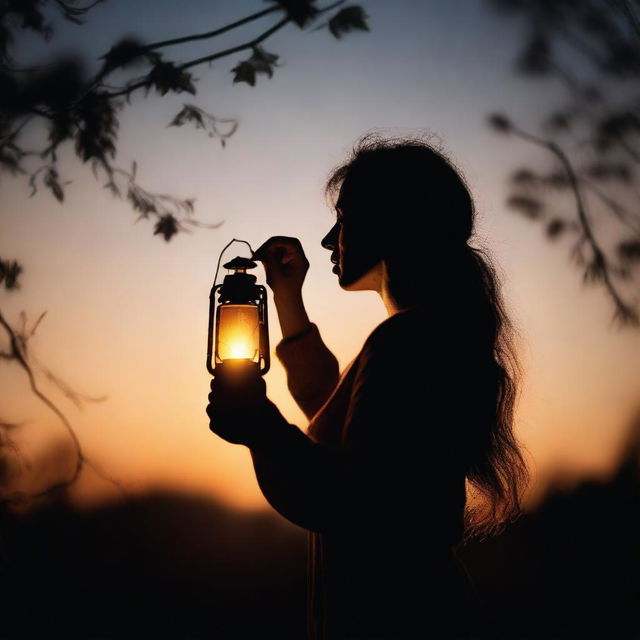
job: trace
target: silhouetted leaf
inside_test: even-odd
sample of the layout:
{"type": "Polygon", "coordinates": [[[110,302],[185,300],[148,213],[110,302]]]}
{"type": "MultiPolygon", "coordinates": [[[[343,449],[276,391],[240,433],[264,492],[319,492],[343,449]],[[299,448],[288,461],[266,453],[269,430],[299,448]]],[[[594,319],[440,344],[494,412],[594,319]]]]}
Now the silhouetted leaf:
{"type": "Polygon", "coordinates": [[[300,27],[302,28],[318,14],[318,9],[312,5],[314,5],[314,0],[267,0],[268,2],[272,2],[280,6],[285,11],[287,16],[300,27]]]}
{"type": "Polygon", "coordinates": [[[242,61],[230,71],[235,74],[233,81],[235,83],[241,82],[245,82],[251,86],[255,86],[255,68],[247,61],[242,61]]]}
{"type": "Polygon", "coordinates": [[[180,93],[184,91],[195,95],[196,91],[192,78],[192,74],[186,71],[181,69],[171,62],[159,61],[153,65],[151,72],[148,75],[148,81],[149,85],[154,87],[159,94],[163,96],[170,92],[180,93]]]}
{"type": "Polygon", "coordinates": [[[115,114],[117,105],[104,92],[89,92],[76,108],[76,124],[75,145],[77,154],[81,157],[84,162],[94,159],[100,160],[105,165],[108,161],[108,157],[114,158],[116,151],[116,144],[118,121],[115,114]]]}
{"type": "Polygon", "coordinates": [[[617,246],[616,250],[618,255],[621,260],[627,263],[640,263],[640,238],[620,242],[617,246]]]}
{"type": "Polygon", "coordinates": [[[277,66],[278,55],[269,53],[259,46],[254,47],[252,56],[249,58],[248,62],[254,66],[256,73],[264,73],[271,77],[273,76],[273,67],[277,66]]]}
{"type": "Polygon", "coordinates": [[[179,230],[178,223],[175,217],[171,214],[167,214],[160,217],[160,218],[155,225],[154,230],[154,235],[162,235],[167,243],[179,230]]]}
{"type": "Polygon", "coordinates": [[[565,112],[557,112],[548,117],[544,124],[545,128],[552,132],[561,132],[570,130],[572,121],[572,115],[565,112]]]}
{"type": "Polygon", "coordinates": [[[511,182],[514,184],[524,186],[532,186],[538,183],[539,177],[532,171],[528,169],[524,168],[515,171],[511,176],[511,182]]]}
{"type": "Polygon", "coordinates": [[[126,197],[136,211],[140,212],[140,218],[147,218],[150,213],[157,213],[156,204],[151,196],[132,182],[129,186],[126,197]]]}
{"type": "Polygon", "coordinates": [[[65,109],[53,114],[51,119],[48,123],[49,130],[48,131],[49,146],[46,151],[47,154],[51,154],[55,157],[55,152],[58,146],[63,142],[69,139],[74,135],[75,123],[69,110],[65,109]]]}
{"type": "Polygon", "coordinates": [[[632,171],[629,165],[618,163],[613,163],[597,162],[591,164],[586,167],[585,172],[588,176],[595,180],[617,180],[624,183],[630,183],[632,176],[632,171]]]}
{"type": "Polygon", "coordinates": [[[251,86],[255,86],[256,78],[256,74],[261,73],[272,77],[273,73],[273,69],[279,56],[267,52],[259,47],[255,47],[252,56],[248,59],[241,62],[231,70],[235,74],[233,82],[245,82],[251,86]]]}
{"type": "Polygon", "coordinates": [[[517,69],[524,74],[538,76],[549,74],[552,68],[550,41],[544,35],[536,35],[528,43],[520,55],[516,63],[517,69]]]}
{"type": "Polygon", "coordinates": [[[12,2],[4,2],[2,7],[3,17],[4,21],[9,17],[14,17],[19,23],[21,28],[31,30],[40,34],[47,40],[52,34],[52,27],[45,23],[45,18],[40,8],[42,0],[20,0],[12,2]]]}
{"type": "Polygon", "coordinates": [[[547,186],[558,189],[562,189],[566,188],[570,186],[570,182],[566,172],[562,170],[553,171],[542,178],[542,182],[547,186]]]}
{"type": "Polygon", "coordinates": [[[560,236],[566,229],[566,222],[563,220],[558,218],[554,218],[547,224],[546,228],[546,232],[548,237],[553,240],[560,236]]]}
{"type": "Polygon", "coordinates": [[[348,33],[354,30],[369,31],[367,23],[367,16],[362,7],[358,5],[353,5],[344,8],[336,13],[328,22],[328,27],[333,36],[338,39],[344,34],[348,33]]]}
{"type": "Polygon", "coordinates": [[[515,195],[508,198],[507,202],[507,206],[521,213],[531,219],[538,219],[542,217],[544,212],[544,206],[542,202],[529,196],[515,195]]]}
{"type": "Polygon", "coordinates": [[[488,125],[496,131],[502,133],[506,133],[510,132],[513,127],[512,123],[507,117],[502,114],[492,114],[488,116],[487,121],[488,125]]]}
{"type": "Polygon", "coordinates": [[[103,74],[119,67],[125,68],[135,62],[140,61],[145,54],[144,50],[144,46],[140,41],[126,36],[110,48],[110,50],[101,58],[104,59],[103,74]]]}
{"type": "Polygon", "coordinates": [[[20,288],[20,285],[18,279],[23,270],[21,266],[14,260],[4,260],[0,259],[0,284],[2,284],[6,290],[16,290],[20,288]]]}
{"type": "Polygon", "coordinates": [[[55,198],[61,203],[63,202],[64,198],[64,192],[61,185],[59,181],[59,176],[57,170],[53,167],[48,167],[46,171],[43,179],[43,183],[51,190],[55,198]]]}
{"type": "Polygon", "coordinates": [[[618,137],[623,136],[629,133],[640,133],[640,118],[633,112],[626,111],[617,113],[609,114],[598,123],[597,128],[598,134],[602,137],[618,137]]]}
{"type": "Polygon", "coordinates": [[[187,122],[191,122],[198,128],[205,128],[205,125],[201,111],[196,107],[186,103],[181,110],[173,119],[168,126],[181,126],[187,122]]]}
{"type": "Polygon", "coordinates": [[[587,264],[583,273],[583,282],[586,284],[593,284],[603,281],[606,271],[606,261],[602,252],[598,250],[594,254],[591,260],[587,264]]]}

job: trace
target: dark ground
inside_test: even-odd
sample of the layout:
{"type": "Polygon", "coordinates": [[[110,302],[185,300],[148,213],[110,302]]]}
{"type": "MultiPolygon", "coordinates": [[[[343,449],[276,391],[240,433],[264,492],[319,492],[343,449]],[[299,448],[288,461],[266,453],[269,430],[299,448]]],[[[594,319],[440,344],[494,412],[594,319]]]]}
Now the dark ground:
{"type": "MultiPolygon", "coordinates": [[[[21,516],[6,509],[0,513],[1,638],[181,638],[235,639],[254,638],[302,639],[305,635],[305,533],[276,515],[240,515],[207,500],[186,495],[157,493],[93,510],[78,512],[62,501],[21,516]]],[[[494,638],[532,640],[578,639],[585,640],[640,639],[640,439],[634,438],[616,475],[608,482],[585,482],[571,490],[554,489],[536,512],[526,515],[498,537],[467,546],[461,552],[494,625],[494,638]]]]}

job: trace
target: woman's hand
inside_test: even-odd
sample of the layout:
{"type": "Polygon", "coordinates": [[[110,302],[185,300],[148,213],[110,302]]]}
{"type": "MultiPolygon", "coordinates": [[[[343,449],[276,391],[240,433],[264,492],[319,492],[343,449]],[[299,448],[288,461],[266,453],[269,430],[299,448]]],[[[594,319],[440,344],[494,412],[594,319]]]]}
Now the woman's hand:
{"type": "Polygon", "coordinates": [[[303,283],[310,264],[305,255],[300,241],[296,238],[280,236],[274,236],[269,239],[258,248],[253,255],[253,259],[261,261],[265,269],[267,283],[272,290],[275,298],[286,299],[295,299],[300,297],[303,283]]]}
{"type": "Polygon", "coordinates": [[[245,445],[251,447],[260,445],[268,441],[275,424],[287,423],[275,405],[266,397],[266,386],[263,377],[251,375],[245,379],[232,378],[227,380],[224,375],[213,378],[211,382],[211,392],[208,397],[209,401],[206,411],[210,419],[210,429],[219,436],[230,443],[245,445]]]}

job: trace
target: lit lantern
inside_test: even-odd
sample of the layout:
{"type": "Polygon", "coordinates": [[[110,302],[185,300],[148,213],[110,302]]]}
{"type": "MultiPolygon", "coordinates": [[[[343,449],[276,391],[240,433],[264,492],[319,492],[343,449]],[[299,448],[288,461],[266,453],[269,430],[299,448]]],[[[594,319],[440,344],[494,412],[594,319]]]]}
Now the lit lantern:
{"type": "Polygon", "coordinates": [[[210,374],[215,376],[222,372],[244,372],[253,371],[263,376],[270,367],[267,309],[267,296],[265,287],[256,284],[256,276],[247,273],[247,269],[256,268],[256,263],[246,258],[237,257],[222,266],[234,272],[225,277],[222,284],[212,287],[210,295],[209,326],[208,335],[207,368],[210,374]]]}

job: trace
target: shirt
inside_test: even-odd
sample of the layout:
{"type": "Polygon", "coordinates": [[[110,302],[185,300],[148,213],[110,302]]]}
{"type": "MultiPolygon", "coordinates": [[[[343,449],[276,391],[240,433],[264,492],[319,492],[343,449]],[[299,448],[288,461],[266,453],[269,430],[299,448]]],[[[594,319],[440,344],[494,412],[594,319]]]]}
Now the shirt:
{"type": "Polygon", "coordinates": [[[472,382],[471,366],[461,366],[464,338],[433,336],[420,309],[397,313],[374,329],[356,358],[338,379],[337,362],[323,342],[315,325],[299,339],[282,341],[275,350],[286,370],[289,390],[310,420],[307,437],[298,430],[280,434],[277,449],[253,458],[264,495],[286,517],[309,530],[309,636],[314,640],[337,640],[411,638],[470,638],[474,605],[472,591],[453,550],[462,538],[465,501],[466,438],[468,403],[464,402],[465,384],[472,382]]]}

